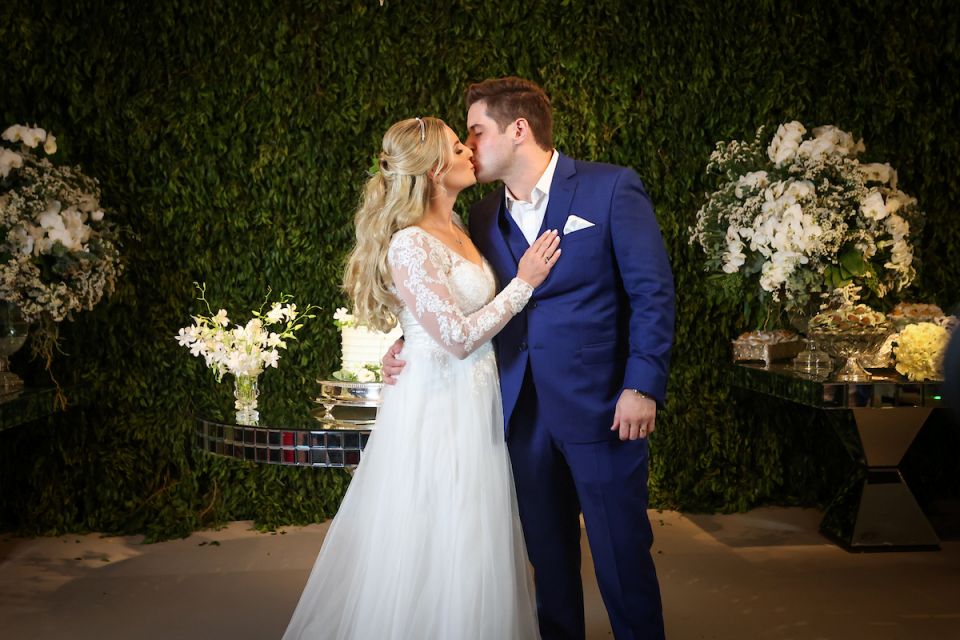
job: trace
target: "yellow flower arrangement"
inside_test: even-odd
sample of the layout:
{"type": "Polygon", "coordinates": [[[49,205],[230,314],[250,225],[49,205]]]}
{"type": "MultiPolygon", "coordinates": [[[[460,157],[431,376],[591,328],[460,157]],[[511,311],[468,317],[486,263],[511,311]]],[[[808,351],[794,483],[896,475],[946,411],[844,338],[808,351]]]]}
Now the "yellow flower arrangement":
{"type": "Polygon", "coordinates": [[[944,356],[950,335],[946,328],[930,322],[921,322],[906,326],[896,338],[894,351],[897,371],[912,381],[943,379],[944,356]]]}

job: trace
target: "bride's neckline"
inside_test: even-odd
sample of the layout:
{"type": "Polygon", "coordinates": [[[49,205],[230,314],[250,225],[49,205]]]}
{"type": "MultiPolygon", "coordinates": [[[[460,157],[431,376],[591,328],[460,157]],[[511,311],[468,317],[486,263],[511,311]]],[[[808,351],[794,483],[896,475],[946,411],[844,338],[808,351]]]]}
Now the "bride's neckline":
{"type": "Polygon", "coordinates": [[[482,255],[479,263],[475,262],[462,254],[438,237],[418,225],[412,225],[410,228],[416,229],[429,237],[429,238],[438,243],[463,261],[468,263],[478,268],[483,269],[483,257],[482,255]]]}

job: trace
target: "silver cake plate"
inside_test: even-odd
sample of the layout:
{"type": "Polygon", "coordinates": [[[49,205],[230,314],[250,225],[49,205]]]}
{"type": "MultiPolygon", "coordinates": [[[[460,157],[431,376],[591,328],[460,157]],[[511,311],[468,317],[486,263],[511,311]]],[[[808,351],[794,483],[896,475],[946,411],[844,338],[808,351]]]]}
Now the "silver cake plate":
{"type": "Polygon", "coordinates": [[[321,396],[316,400],[324,405],[326,401],[332,401],[337,404],[360,406],[377,406],[380,402],[384,385],[382,382],[360,382],[329,380],[317,380],[321,388],[321,396]]]}

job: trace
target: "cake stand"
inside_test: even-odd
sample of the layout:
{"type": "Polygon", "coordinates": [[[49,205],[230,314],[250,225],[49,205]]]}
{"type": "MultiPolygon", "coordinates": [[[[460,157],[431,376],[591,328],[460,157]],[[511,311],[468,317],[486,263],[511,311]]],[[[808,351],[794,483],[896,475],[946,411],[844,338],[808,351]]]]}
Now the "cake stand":
{"type": "Polygon", "coordinates": [[[315,410],[314,417],[328,429],[361,430],[370,430],[374,424],[384,385],[380,382],[360,382],[333,380],[318,380],[320,387],[320,395],[315,401],[323,406],[323,410],[315,410]]]}

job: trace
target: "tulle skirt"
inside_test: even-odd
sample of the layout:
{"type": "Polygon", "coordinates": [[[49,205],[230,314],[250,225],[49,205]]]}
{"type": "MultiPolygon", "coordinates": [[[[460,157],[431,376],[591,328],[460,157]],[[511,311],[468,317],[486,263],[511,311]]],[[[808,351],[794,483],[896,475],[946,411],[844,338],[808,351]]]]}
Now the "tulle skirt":
{"type": "Polygon", "coordinates": [[[396,386],[386,388],[376,426],[338,512],[330,528],[283,640],[497,640],[538,638],[534,596],[518,514],[510,464],[502,430],[502,407],[494,357],[489,343],[463,361],[426,347],[419,349],[408,342],[402,357],[408,362],[396,386]]]}

